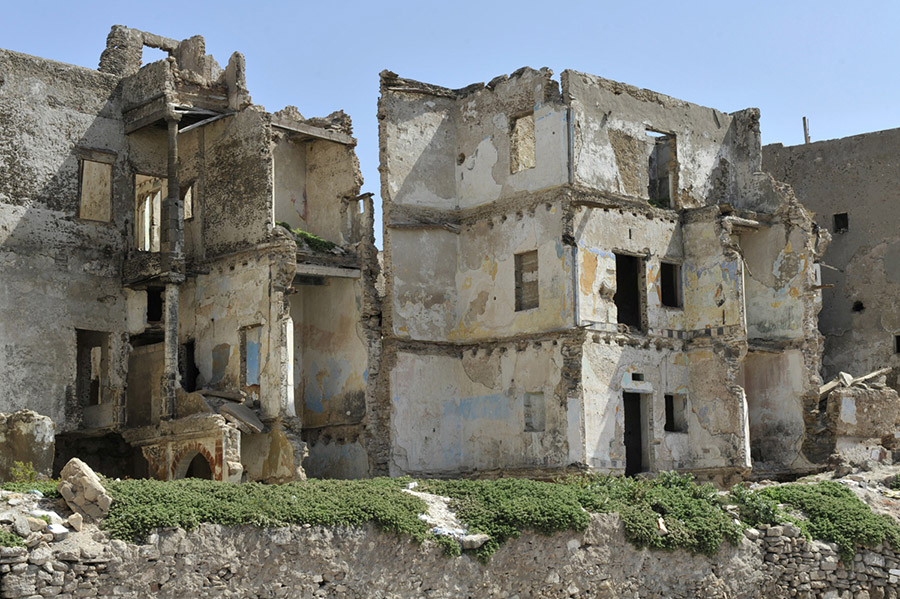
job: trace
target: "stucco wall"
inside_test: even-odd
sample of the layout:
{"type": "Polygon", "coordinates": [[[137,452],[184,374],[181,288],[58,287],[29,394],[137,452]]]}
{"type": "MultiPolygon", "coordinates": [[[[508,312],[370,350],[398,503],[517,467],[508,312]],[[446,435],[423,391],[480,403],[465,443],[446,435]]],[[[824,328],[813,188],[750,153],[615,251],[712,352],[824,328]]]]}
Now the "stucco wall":
{"type": "Polygon", "coordinates": [[[896,257],[900,254],[900,238],[896,226],[896,191],[900,182],[900,128],[845,138],[790,147],[775,144],[764,147],[764,168],[778,180],[789,183],[803,205],[814,212],[816,225],[832,233],[832,239],[822,259],[824,263],[839,270],[822,268],[822,294],[823,308],[819,318],[819,328],[826,338],[823,368],[825,377],[830,378],[842,370],[860,375],[888,366],[900,367],[900,355],[896,351],[894,336],[900,334],[900,317],[896,308],[896,299],[900,291],[900,271],[896,257]],[[848,214],[849,228],[844,232],[835,231],[833,217],[837,213],[848,214]]]}
{"type": "Polygon", "coordinates": [[[688,208],[735,200],[752,173],[760,168],[758,112],[754,109],[728,114],[646,90],[568,69],[561,74],[563,97],[570,101],[574,116],[574,173],[576,182],[603,192],[648,199],[648,161],[652,145],[647,130],[676,134],[678,167],[677,172],[676,205],[688,208]]]}
{"type": "Polygon", "coordinates": [[[114,201],[110,224],[79,220],[79,186],[78,159],[73,150],[82,148],[108,151],[114,158],[112,186],[115,197],[128,185],[121,114],[113,94],[118,79],[91,70],[0,50],[0,161],[6,166],[0,170],[0,318],[0,386],[11,391],[3,402],[6,412],[27,407],[52,418],[61,433],[78,425],[81,407],[74,404],[76,328],[109,332],[111,357],[108,399],[120,398],[124,385],[123,331],[125,326],[125,303],[119,279],[123,246],[119,231],[129,212],[114,201]]]}
{"type": "Polygon", "coordinates": [[[391,474],[444,472],[566,466],[568,462],[566,406],[562,398],[561,371],[563,364],[560,343],[547,342],[463,350],[461,355],[398,351],[395,365],[390,373],[391,395],[391,435],[392,443],[391,474]],[[544,395],[530,397],[532,422],[543,419],[541,431],[526,432],[525,393],[544,395]]]}

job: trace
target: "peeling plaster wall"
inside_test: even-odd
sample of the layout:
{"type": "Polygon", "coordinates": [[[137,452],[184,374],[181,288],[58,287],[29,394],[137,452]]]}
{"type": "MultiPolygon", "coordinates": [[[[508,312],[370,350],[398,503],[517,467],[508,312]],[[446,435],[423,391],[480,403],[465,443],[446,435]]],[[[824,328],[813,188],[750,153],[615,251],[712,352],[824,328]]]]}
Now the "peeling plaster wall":
{"type": "Polygon", "coordinates": [[[359,240],[347,238],[344,234],[343,225],[348,218],[355,218],[347,212],[358,208],[358,204],[343,202],[357,196],[363,181],[360,173],[358,160],[352,146],[321,140],[315,140],[307,144],[306,166],[307,170],[307,189],[309,201],[308,231],[335,243],[348,244],[359,240]]]}
{"type": "Polygon", "coordinates": [[[458,208],[454,179],[455,149],[455,100],[442,97],[429,97],[425,99],[417,93],[383,91],[379,106],[380,132],[379,138],[382,161],[382,195],[385,200],[399,204],[448,209],[458,208]]]}
{"type": "Polygon", "coordinates": [[[204,127],[204,134],[206,175],[204,213],[204,233],[207,255],[212,256],[250,247],[265,240],[274,223],[274,192],[270,116],[257,107],[251,107],[230,117],[219,120],[204,127]]]}
{"type": "MultiPolygon", "coordinates": [[[[578,249],[578,265],[579,323],[601,330],[615,331],[617,327],[617,309],[613,300],[616,290],[616,252],[642,256],[644,278],[647,282],[645,301],[648,326],[657,335],[666,330],[684,330],[685,309],[663,306],[661,302],[660,261],[664,260],[683,265],[684,257],[681,227],[675,213],[659,211],[661,218],[620,208],[599,209],[578,207],[573,225],[578,249]]],[[[682,277],[687,270],[682,267],[682,277]]]]}
{"type": "Polygon", "coordinates": [[[261,252],[240,254],[210,264],[210,274],[200,275],[183,283],[180,298],[179,339],[181,344],[192,338],[195,342],[195,360],[199,373],[197,386],[236,390],[241,388],[241,327],[261,325],[259,364],[259,389],[243,389],[261,401],[263,419],[295,415],[293,402],[287,402],[286,376],[283,370],[281,348],[283,342],[281,293],[277,290],[281,269],[285,267],[284,255],[261,252]]]}
{"type": "Polygon", "coordinates": [[[462,354],[418,353],[399,350],[390,377],[392,398],[391,437],[393,442],[390,470],[392,475],[411,473],[432,474],[526,468],[562,467],[568,464],[567,415],[560,388],[563,359],[560,345],[548,341],[542,344],[502,345],[492,349],[464,350],[462,354]],[[525,432],[525,393],[543,393],[544,426],[541,432],[525,432]]]}
{"type": "Polygon", "coordinates": [[[574,174],[576,183],[608,193],[648,200],[648,162],[653,140],[645,133],[649,130],[676,135],[678,168],[674,202],[678,207],[692,208],[723,202],[733,202],[749,182],[751,174],[760,168],[758,110],[754,109],[728,114],[646,90],[568,69],[561,74],[563,96],[571,105],[574,117],[574,174]]]}
{"type": "Polygon", "coordinates": [[[459,208],[469,208],[482,205],[526,191],[533,191],[566,183],[568,178],[566,149],[567,135],[566,106],[560,102],[558,84],[551,79],[551,72],[547,70],[537,71],[526,68],[499,82],[493,87],[482,88],[457,99],[455,172],[456,192],[459,208]],[[534,117],[534,166],[512,174],[510,141],[513,119],[530,114],[534,117]]]}
{"type": "Polygon", "coordinates": [[[309,456],[303,463],[309,477],[358,478],[368,475],[368,457],[361,440],[362,425],[366,412],[366,393],[370,367],[367,341],[362,326],[362,280],[332,277],[323,285],[298,286],[290,298],[291,313],[294,329],[294,384],[293,397],[298,415],[302,413],[304,438],[309,448],[309,456]]]}
{"type": "Polygon", "coordinates": [[[748,337],[753,338],[785,338],[802,339],[806,332],[803,327],[804,305],[795,299],[810,292],[807,287],[810,270],[814,270],[813,257],[806,251],[806,235],[800,228],[788,228],[782,224],[773,224],[757,231],[741,234],[740,242],[746,267],[745,285],[748,337]]]}
{"type": "Polygon", "coordinates": [[[697,220],[685,223],[683,232],[685,257],[684,279],[685,329],[692,330],[716,329],[720,327],[731,327],[731,332],[736,327],[743,334],[744,326],[742,284],[742,265],[737,255],[731,252],[726,253],[728,238],[723,232],[715,213],[697,215],[697,220]]]}
{"type": "Polygon", "coordinates": [[[456,324],[458,236],[453,233],[441,230],[395,230],[390,232],[392,258],[389,272],[392,315],[392,333],[397,336],[433,340],[445,339],[456,324]]]}
{"type": "MultiPolygon", "coordinates": [[[[571,287],[571,251],[562,241],[562,221],[560,205],[547,202],[532,208],[498,216],[489,220],[479,220],[463,227],[458,237],[458,257],[455,277],[456,321],[447,335],[448,340],[472,341],[522,334],[530,334],[559,329],[572,322],[574,308],[571,287]],[[532,250],[538,251],[538,271],[539,305],[534,309],[515,311],[515,254],[532,250]]],[[[402,248],[408,253],[411,248],[402,248]]]]}
{"type": "Polygon", "coordinates": [[[781,352],[748,352],[743,364],[742,385],[746,392],[749,414],[749,422],[751,455],[755,469],[769,471],[773,470],[808,467],[808,463],[802,457],[802,443],[805,432],[803,396],[805,382],[803,355],[799,350],[785,350],[781,352]]]}
{"type": "MultiPolygon", "coordinates": [[[[774,144],[764,148],[764,168],[777,179],[789,183],[804,206],[815,212],[815,223],[824,230],[832,232],[832,239],[821,261],[839,270],[822,268],[823,308],[819,318],[819,329],[825,336],[823,367],[825,379],[843,370],[858,376],[886,366],[900,367],[900,354],[896,353],[894,336],[900,334],[900,315],[896,308],[900,287],[900,274],[897,258],[900,253],[900,237],[896,225],[896,191],[900,183],[900,128],[839,139],[791,147],[774,144]],[[835,231],[833,217],[837,213],[848,213],[849,229],[845,232],[835,231]],[[861,302],[863,310],[854,310],[854,302],[861,302]]],[[[897,387],[896,375],[887,382],[897,387]]]]}
{"type": "Polygon", "coordinates": [[[8,391],[3,407],[6,412],[27,407],[52,418],[61,433],[79,426],[82,407],[74,401],[76,328],[110,332],[110,368],[108,386],[102,393],[111,402],[120,402],[125,384],[125,303],[120,281],[123,246],[120,233],[128,214],[127,208],[113,202],[110,224],[78,220],[80,191],[77,155],[72,151],[81,148],[107,151],[117,155],[113,168],[112,191],[116,197],[127,184],[123,127],[119,105],[114,96],[117,78],[83,68],[0,50],[0,163],[0,247],[0,383],[8,391]]]}

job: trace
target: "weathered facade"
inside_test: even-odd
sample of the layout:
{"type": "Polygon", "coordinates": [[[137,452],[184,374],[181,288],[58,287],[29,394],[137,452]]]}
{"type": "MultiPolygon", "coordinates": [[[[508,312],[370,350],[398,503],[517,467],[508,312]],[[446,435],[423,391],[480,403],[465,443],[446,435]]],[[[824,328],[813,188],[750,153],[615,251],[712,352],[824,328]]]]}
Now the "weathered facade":
{"type": "Polygon", "coordinates": [[[178,41],[115,25],[97,71],[0,50],[0,310],[0,386],[5,389],[2,412],[28,408],[51,417],[57,426],[57,465],[78,454],[104,474],[174,478],[190,475],[226,480],[289,480],[301,476],[309,441],[308,470],[322,473],[340,459],[331,438],[356,443],[364,412],[369,362],[378,356],[378,307],[371,196],[359,194],[361,182],[349,117],[340,112],[323,119],[304,119],[294,107],[272,114],[252,104],[245,82],[243,56],[236,52],[223,70],[205,51],[202,36],[178,41]],[[163,49],[169,58],[141,66],[143,46],[163,49]]]}
{"type": "Polygon", "coordinates": [[[789,190],[762,172],[758,112],[753,109],[728,114],[583,73],[564,71],[558,85],[550,71],[528,69],[456,91],[382,73],[379,113],[384,227],[384,359],[373,423],[380,427],[375,463],[380,472],[440,475],[554,471],[575,465],[612,473],[686,469],[719,479],[748,473],[752,461],[763,470],[805,470],[814,460],[816,419],[809,412],[818,400],[820,341],[815,322],[820,303],[817,261],[823,242],[810,216],[789,190]]]}
{"type": "Polygon", "coordinates": [[[824,336],[823,374],[828,380],[842,371],[858,376],[887,366],[894,369],[888,376],[888,383],[898,390],[897,369],[900,364],[900,312],[897,299],[900,293],[900,232],[894,219],[897,188],[900,180],[900,128],[838,139],[788,147],[776,143],[763,148],[764,168],[778,179],[790,183],[807,208],[815,212],[818,226],[831,232],[833,239],[823,257],[823,307],[819,320],[820,330],[824,336]]]}

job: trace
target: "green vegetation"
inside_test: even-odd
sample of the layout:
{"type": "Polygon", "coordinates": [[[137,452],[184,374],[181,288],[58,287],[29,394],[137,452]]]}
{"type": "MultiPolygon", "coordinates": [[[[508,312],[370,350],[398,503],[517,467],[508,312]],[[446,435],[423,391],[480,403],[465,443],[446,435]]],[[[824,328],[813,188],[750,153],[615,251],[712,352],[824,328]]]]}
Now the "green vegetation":
{"type": "Polygon", "coordinates": [[[286,222],[279,221],[275,224],[288,230],[298,241],[302,241],[312,250],[318,252],[327,252],[338,246],[336,244],[300,229],[293,228],[286,222]]]}
{"type": "MultiPolygon", "coordinates": [[[[740,542],[743,527],[793,522],[808,536],[838,544],[844,560],[850,559],[856,547],[887,543],[900,550],[900,527],[888,517],[874,514],[848,487],[835,482],[773,486],[754,491],[740,484],[724,497],[708,484],[697,484],[692,476],[668,472],[653,479],[590,475],[571,476],[553,483],[511,478],[495,480],[420,480],[418,489],[451,498],[451,507],[470,532],[490,535],[490,540],[473,553],[485,561],[507,540],[518,537],[525,529],[547,534],[568,530],[585,530],[590,522],[589,513],[620,513],[627,538],[635,546],[670,550],[681,548],[694,553],[714,554],[723,541],[740,542]],[[739,521],[722,506],[727,501],[738,506],[739,521]]],[[[386,531],[409,535],[420,542],[430,537],[449,555],[460,555],[461,547],[454,537],[430,533],[428,525],[417,517],[428,509],[422,500],[403,491],[410,478],[380,478],[354,481],[312,480],[281,485],[235,484],[195,479],[166,482],[150,480],[103,480],[114,500],[110,514],[101,524],[114,538],[138,541],[156,528],[171,527],[194,528],[204,522],[228,525],[282,526],[291,525],[359,526],[371,523],[386,531]]],[[[0,483],[2,489],[23,493],[35,488],[49,497],[57,496],[55,480],[0,483]]],[[[14,546],[22,543],[17,537],[0,529],[0,545],[14,546]]]]}
{"type": "Polygon", "coordinates": [[[24,546],[24,542],[16,535],[10,532],[0,529],[0,547],[13,547],[24,546]]]}
{"type": "Polygon", "coordinates": [[[7,482],[0,482],[0,489],[13,492],[26,493],[32,490],[36,490],[42,493],[45,497],[54,498],[59,497],[57,489],[59,480],[41,480],[41,475],[34,469],[32,461],[27,462],[15,461],[12,468],[10,469],[11,481],[7,482]]]}
{"type": "Polygon", "coordinates": [[[680,547],[694,553],[715,554],[724,539],[738,545],[742,535],[742,527],[723,510],[714,487],[709,484],[697,484],[691,475],[663,472],[655,479],[629,478],[597,475],[571,480],[579,489],[579,499],[586,509],[597,512],[618,512],[623,520],[628,540],[636,546],[672,550],[680,547]],[[660,535],[660,517],[668,533],[660,535]]]}
{"type": "Polygon", "coordinates": [[[450,506],[468,527],[471,534],[482,533],[490,535],[491,539],[474,552],[484,561],[506,540],[518,537],[522,531],[528,529],[547,534],[571,529],[586,530],[590,520],[589,515],[583,510],[574,487],[563,484],[543,483],[526,479],[507,478],[496,480],[472,480],[424,481],[420,483],[420,490],[452,498],[450,506]]]}
{"type": "Polygon", "coordinates": [[[876,514],[848,488],[842,484],[830,481],[824,481],[806,485],[794,484],[770,487],[757,492],[763,496],[778,503],[788,505],[800,511],[806,518],[800,524],[805,533],[817,539],[835,543],[839,546],[842,560],[850,561],[857,545],[870,547],[886,542],[896,549],[900,549],[900,527],[888,516],[876,514]]]}
{"type": "Polygon", "coordinates": [[[13,466],[10,470],[11,477],[13,482],[33,482],[38,481],[39,477],[31,461],[27,462],[18,461],[14,461],[13,466]]]}
{"type": "Polygon", "coordinates": [[[231,525],[277,526],[306,524],[336,526],[359,526],[371,522],[387,531],[411,535],[420,542],[427,536],[427,525],[416,517],[427,509],[421,500],[401,490],[410,480],[380,478],[354,481],[314,480],[278,485],[266,485],[257,483],[235,484],[195,479],[166,482],[151,480],[106,481],[107,488],[114,501],[109,515],[103,522],[103,526],[115,539],[134,540],[144,537],[154,528],[179,526],[190,530],[203,522],[231,525]]]}
{"type": "Polygon", "coordinates": [[[44,480],[46,481],[24,482],[6,482],[0,483],[0,489],[13,492],[22,493],[26,493],[32,490],[36,490],[42,493],[45,498],[59,498],[60,496],[57,489],[59,480],[44,480]]]}

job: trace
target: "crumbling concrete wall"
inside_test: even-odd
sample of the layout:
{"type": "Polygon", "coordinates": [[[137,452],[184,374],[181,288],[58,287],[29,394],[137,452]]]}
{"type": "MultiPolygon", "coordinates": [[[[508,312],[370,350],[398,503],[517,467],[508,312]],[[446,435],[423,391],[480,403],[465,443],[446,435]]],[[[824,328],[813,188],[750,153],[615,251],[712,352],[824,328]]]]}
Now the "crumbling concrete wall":
{"type": "MultiPolygon", "coordinates": [[[[900,272],[896,258],[900,249],[900,237],[891,215],[895,214],[893,199],[900,180],[900,159],[895,149],[900,146],[900,130],[896,129],[790,147],[775,144],[764,147],[764,168],[778,180],[789,183],[804,206],[814,212],[816,226],[832,233],[832,241],[821,260],[830,268],[822,268],[823,306],[818,326],[825,337],[823,373],[827,380],[840,372],[870,372],[885,366],[900,367],[900,357],[896,340],[900,329],[895,300],[900,290],[900,272]]],[[[888,382],[896,387],[896,375],[888,382]]]]}
{"type": "Polygon", "coordinates": [[[390,387],[392,395],[391,432],[392,442],[391,475],[408,473],[447,474],[463,471],[473,473],[565,467],[570,463],[567,433],[567,406],[565,396],[563,342],[554,336],[545,340],[524,340],[519,343],[496,343],[467,346],[458,350],[424,352],[401,348],[397,349],[390,372],[390,387]]]}
{"type": "Polygon", "coordinates": [[[672,208],[692,208],[719,203],[733,203],[743,192],[752,173],[758,170],[760,162],[758,110],[754,109],[729,114],[593,75],[567,70],[561,74],[562,94],[572,109],[572,165],[574,182],[605,193],[648,200],[649,160],[655,140],[648,132],[676,135],[676,167],[672,174],[675,181],[672,208]]]}
{"type": "Polygon", "coordinates": [[[12,472],[17,462],[30,466],[38,473],[48,477],[52,475],[55,443],[55,425],[50,418],[29,410],[21,410],[10,414],[0,413],[0,481],[13,480],[12,472]]]}
{"type": "Polygon", "coordinates": [[[78,428],[84,407],[76,397],[76,329],[108,332],[109,367],[101,395],[104,402],[120,403],[125,384],[125,302],[119,277],[124,244],[119,233],[129,215],[122,206],[112,204],[109,223],[79,219],[80,159],[102,159],[112,164],[111,184],[115,189],[127,183],[127,165],[119,101],[115,95],[118,78],[83,68],[49,61],[7,51],[0,51],[0,186],[0,267],[3,283],[0,296],[0,386],[8,390],[3,405],[5,412],[27,407],[52,418],[61,432],[78,428]]]}

